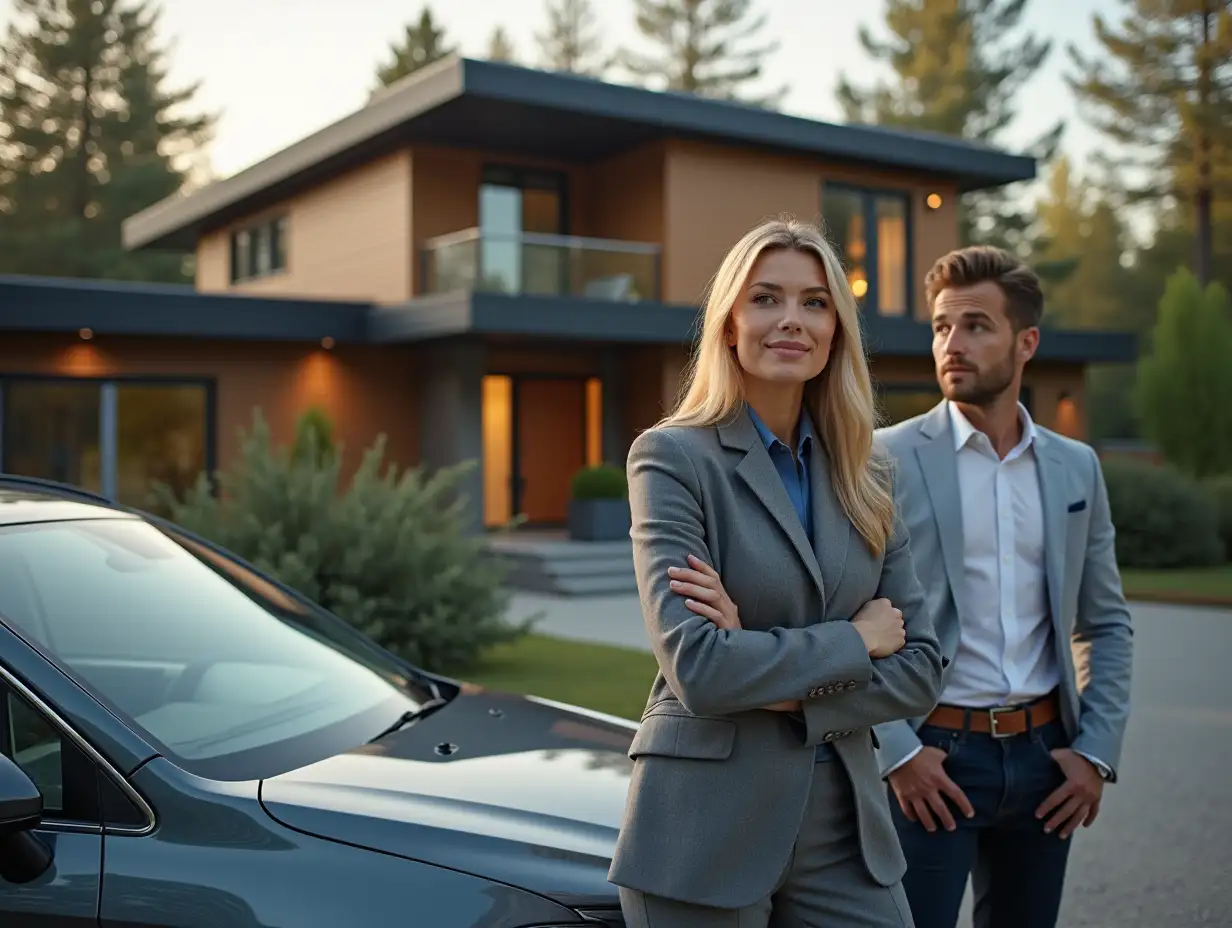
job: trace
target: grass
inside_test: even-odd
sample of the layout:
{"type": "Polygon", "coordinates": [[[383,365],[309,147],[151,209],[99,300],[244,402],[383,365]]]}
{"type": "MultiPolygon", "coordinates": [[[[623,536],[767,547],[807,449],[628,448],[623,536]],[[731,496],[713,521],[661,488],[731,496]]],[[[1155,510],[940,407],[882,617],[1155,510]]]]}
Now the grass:
{"type": "Polygon", "coordinates": [[[1138,595],[1154,598],[1163,598],[1172,593],[1200,597],[1206,599],[1221,599],[1232,603],[1232,563],[1218,567],[1152,571],[1129,569],[1122,570],[1122,582],[1127,597],[1138,595]]]}
{"type": "Polygon", "coordinates": [[[603,645],[562,640],[539,635],[529,635],[512,644],[496,646],[484,654],[479,665],[469,672],[458,675],[464,680],[490,688],[521,694],[532,694],[634,720],[640,719],[658,666],[650,653],[603,645]]]}

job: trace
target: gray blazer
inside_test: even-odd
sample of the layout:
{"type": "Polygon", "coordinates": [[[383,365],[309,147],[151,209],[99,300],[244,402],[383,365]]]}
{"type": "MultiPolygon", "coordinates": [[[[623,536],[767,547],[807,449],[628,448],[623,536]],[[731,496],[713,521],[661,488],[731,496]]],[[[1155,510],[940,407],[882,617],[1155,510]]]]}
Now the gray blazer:
{"type": "MultiPolygon", "coordinates": [[[[1129,711],[1132,664],[1132,630],[1115,556],[1114,533],[1100,462],[1091,447],[1037,426],[1037,463],[1044,515],[1047,582],[1054,641],[1062,677],[1061,696],[1062,720],[1074,749],[1111,765],[1114,780],[1129,711]]],[[[948,410],[944,401],[929,412],[879,431],[878,438],[897,460],[896,494],[899,510],[911,534],[914,565],[923,582],[928,612],[939,636],[943,653],[951,661],[957,649],[962,615],[963,531],[956,454],[948,410]]],[[[881,769],[890,769],[920,743],[914,732],[924,718],[889,722],[878,727],[881,769]]]]}
{"type": "Polygon", "coordinates": [[[886,886],[898,881],[906,868],[875,759],[872,725],[929,712],[936,700],[943,663],[911,562],[907,532],[898,523],[885,555],[874,558],[842,511],[830,483],[827,459],[820,441],[810,456],[817,557],[769,456],[746,411],[719,428],[661,428],[642,433],[632,445],[627,464],[636,574],[644,620],[660,670],[629,753],[635,762],[627,807],[608,878],[620,886],[689,903],[728,908],[744,907],[770,895],[787,866],[808,799],[817,743],[832,742],[853,783],[863,858],[872,877],[886,886]],[[684,598],[669,589],[668,567],[683,566],[691,553],[715,566],[738,609],[743,629],[725,632],[686,608],[684,598]],[[907,645],[891,658],[872,660],[850,619],[868,600],[885,596],[904,611],[907,645]],[[772,712],[759,707],[786,700],[803,700],[803,713],[772,712]]]}

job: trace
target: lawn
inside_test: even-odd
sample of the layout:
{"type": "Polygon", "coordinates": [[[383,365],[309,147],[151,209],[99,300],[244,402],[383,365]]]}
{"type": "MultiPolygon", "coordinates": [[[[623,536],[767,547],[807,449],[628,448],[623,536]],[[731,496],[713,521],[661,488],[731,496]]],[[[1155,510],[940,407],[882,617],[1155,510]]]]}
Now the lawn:
{"type": "Polygon", "coordinates": [[[514,643],[495,647],[486,652],[479,665],[466,673],[458,674],[462,679],[494,689],[521,694],[532,694],[635,720],[640,719],[657,669],[656,662],[650,653],[603,645],[569,641],[531,634],[514,643]]]}
{"type": "Polygon", "coordinates": [[[1122,570],[1122,583],[1127,596],[1132,598],[1136,595],[1152,598],[1162,598],[1172,594],[1188,595],[1211,599],[1222,599],[1232,603],[1232,564],[1219,567],[1172,570],[1148,571],[1129,569],[1122,570]]]}

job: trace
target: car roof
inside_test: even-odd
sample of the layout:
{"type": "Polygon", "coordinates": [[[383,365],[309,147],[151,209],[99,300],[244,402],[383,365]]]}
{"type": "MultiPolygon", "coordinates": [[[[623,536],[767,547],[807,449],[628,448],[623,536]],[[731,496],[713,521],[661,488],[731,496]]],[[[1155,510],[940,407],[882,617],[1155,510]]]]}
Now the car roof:
{"type": "Polygon", "coordinates": [[[135,518],[134,515],[119,507],[102,496],[81,488],[40,479],[0,473],[0,527],[43,522],[113,518],[135,518]]]}

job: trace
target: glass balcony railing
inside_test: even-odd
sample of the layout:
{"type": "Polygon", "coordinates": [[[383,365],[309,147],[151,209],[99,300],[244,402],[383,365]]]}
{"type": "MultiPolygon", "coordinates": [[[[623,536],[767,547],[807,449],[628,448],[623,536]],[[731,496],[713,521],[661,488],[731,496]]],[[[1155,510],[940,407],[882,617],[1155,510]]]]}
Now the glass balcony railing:
{"type": "Polygon", "coordinates": [[[429,240],[423,251],[422,293],[430,294],[463,291],[526,295],[569,296],[615,301],[657,300],[660,296],[660,247],[655,244],[532,233],[506,236],[470,229],[429,240]]]}

